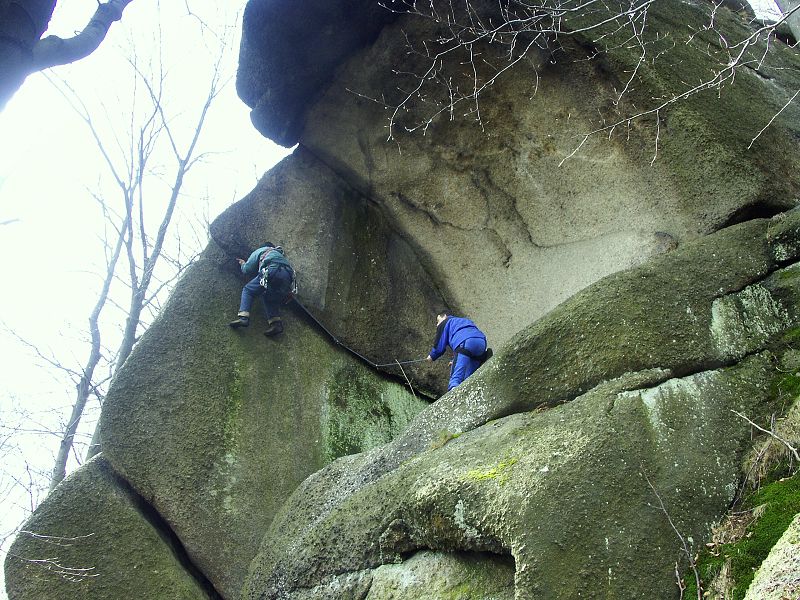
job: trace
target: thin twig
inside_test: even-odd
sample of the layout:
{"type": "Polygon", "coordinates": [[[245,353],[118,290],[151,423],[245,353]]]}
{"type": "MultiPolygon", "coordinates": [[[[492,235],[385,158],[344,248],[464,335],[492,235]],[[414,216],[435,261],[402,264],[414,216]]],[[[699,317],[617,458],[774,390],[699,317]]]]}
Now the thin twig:
{"type": "MultiPolygon", "coordinates": [[[[661,497],[644,470],[642,468],[642,473],[648,485],[659,502],[660,508],[666,517],[671,527],[681,542],[682,550],[685,555],[694,574],[696,582],[697,600],[702,600],[702,596],[701,581],[695,560],[685,538],[678,529],[667,510],[661,497]]],[[[681,595],[683,590],[681,590],[681,595]]]]}
{"type": "Polygon", "coordinates": [[[774,431],[768,430],[758,425],[742,413],[731,409],[732,412],[749,423],[752,426],[760,431],[769,435],[784,445],[788,449],[790,450],[796,460],[800,463],[800,454],[797,449],[792,446],[788,441],[777,435],[774,431]]]}

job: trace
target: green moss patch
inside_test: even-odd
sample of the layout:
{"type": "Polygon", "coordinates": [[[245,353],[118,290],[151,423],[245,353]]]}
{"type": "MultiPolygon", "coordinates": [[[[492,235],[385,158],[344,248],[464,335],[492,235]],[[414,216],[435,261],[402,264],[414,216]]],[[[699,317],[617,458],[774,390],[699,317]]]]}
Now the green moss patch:
{"type": "MultiPolygon", "coordinates": [[[[767,485],[745,501],[743,509],[761,513],[746,529],[743,535],[737,541],[713,546],[701,553],[697,562],[703,586],[707,586],[720,571],[726,563],[730,563],[730,577],[734,584],[728,600],[739,600],[743,599],[756,571],[772,548],[789,526],[793,519],[800,511],[800,474],[792,477],[767,485]]],[[[686,574],[687,587],[684,597],[697,597],[693,574],[686,574]]]]}
{"type": "Polygon", "coordinates": [[[462,433],[453,433],[447,430],[441,430],[435,440],[431,442],[430,449],[434,450],[442,447],[450,441],[459,437],[462,433]]]}
{"type": "Polygon", "coordinates": [[[405,429],[409,422],[427,404],[409,393],[400,385],[382,380],[370,372],[353,363],[336,371],[328,381],[326,386],[327,398],[322,414],[324,438],[324,452],[326,460],[331,461],[343,456],[358,453],[388,442],[405,429]]]}

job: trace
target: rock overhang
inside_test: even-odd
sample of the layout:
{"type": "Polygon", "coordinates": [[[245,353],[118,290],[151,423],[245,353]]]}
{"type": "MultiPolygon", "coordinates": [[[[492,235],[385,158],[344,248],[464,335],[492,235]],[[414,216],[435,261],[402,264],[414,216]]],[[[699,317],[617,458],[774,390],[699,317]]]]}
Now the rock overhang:
{"type": "Polygon", "coordinates": [[[384,26],[396,20],[399,14],[390,10],[393,0],[379,3],[375,0],[312,0],[300,3],[293,0],[251,0],[245,7],[239,66],[237,74],[237,91],[242,100],[252,108],[251,120],[258,131],[282,146],[289,147],[297,143],[302,129],[304,113],[316,96],[330,81],[336,67],[358,50],[376,38],[384,26]]]}

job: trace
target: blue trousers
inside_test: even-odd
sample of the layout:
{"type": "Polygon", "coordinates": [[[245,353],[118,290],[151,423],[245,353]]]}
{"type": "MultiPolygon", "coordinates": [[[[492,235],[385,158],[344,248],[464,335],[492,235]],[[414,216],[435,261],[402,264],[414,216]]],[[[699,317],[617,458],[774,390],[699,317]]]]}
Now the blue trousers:
{"type": "Polygon", "coordinates": [[[279,308],[280,304],[286,297],[289,291],[291,276],[284,270],[280,270],[274,274],[270,274],[269,287],[265,288],[260,285],[260,275],[256,276],[245,285],[242,290],[239,311],[239,313],[249,313],[255,298],[260,296],[262,299],[267,319],[271,319],[279,316],[279,308]]]}
{"type": "MultiPolygon", "coordinates": [[[[449,382],[448,391],[457,386],[473,373],[474,373],[481,364],[480,360],[471,357],[457,352],[454,357],[453,365],[449,382]]],[[[461,346],[476,356],[482,355],[486,350],[487,347],[485,338],[468,338],[461,346]]]]}

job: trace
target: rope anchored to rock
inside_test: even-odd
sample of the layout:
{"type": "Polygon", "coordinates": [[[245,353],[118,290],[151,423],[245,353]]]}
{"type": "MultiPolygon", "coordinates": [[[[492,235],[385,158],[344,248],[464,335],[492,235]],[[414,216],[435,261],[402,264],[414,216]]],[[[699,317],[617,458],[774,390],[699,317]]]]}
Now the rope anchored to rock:
{"type": "Polygon", "coordinates": [[[377,363],[370,360],[366,357],[348,346],[341,341],[320,321],[294,296],[293,300],[298,307],[311,319],[330,337],[333,342],[374,368],[384,368],[392,366],[398,366],[424,362],[428,359],[426,358],[405,360],[401,361],[397,360],[387,363],[377,363]]]}

